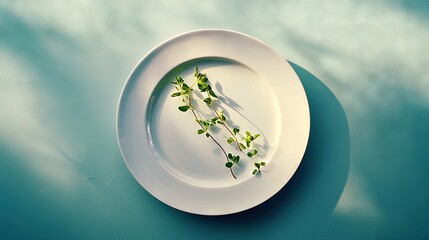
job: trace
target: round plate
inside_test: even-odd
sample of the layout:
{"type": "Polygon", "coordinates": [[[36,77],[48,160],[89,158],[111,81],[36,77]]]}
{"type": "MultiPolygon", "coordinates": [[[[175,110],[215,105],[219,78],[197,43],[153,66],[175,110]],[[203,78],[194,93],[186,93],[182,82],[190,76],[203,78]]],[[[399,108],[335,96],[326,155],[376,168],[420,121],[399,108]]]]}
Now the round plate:
{"type": "MultiPolygon", "coordinates": [[[[308,102],[301,82],[289,64],[269,47],[255,38],[237,32],[210,29],[194,31],[177,36],[160,44],[147,54],[138,64],[129,77],[122,91],[117,112],[117,133],[119,145],[123,158],[134,177],[148,192],[161,201],[179,210],[202,215],[221,215],[239,212],[255,206],[267,200],[277,192],[287,183],[299,166],[307,145],[310,123],[308,102]],[[175,81],[175,76],[181,76],[190,87],[195,80],[194,73],[195,66],[199,68],[200,72],[206,73],[210,83],[218,97],[214,104],[217,112],[224,111],[230,130],[234,127],[239,128],[238,138],[241,142],[247,131],[261,136],[254,141],[253,147],[258,150],[257,157],[250,158],[246,155],[249,150],[240,151],[236,145],[227,143],[230,134],[223,125],[218,124],[210,128],[210,133],[228,153],[240,156],[240,162],[232,168],[237,179],[232,178],[231,172],[224,166],[227,160],[224,153],[213,140],[203,134],[198,135],[197,131],[200,127],[191,111],[181,112],[177,107],[183,104],[180,97],[170,97],[176,90],[170,82],[175,81]],[[262,162],[266,163],[257,174],[253,175],[254,162],[262,162]]],[[[198,118],[213,118],[216,114],[201,100],[205,98],[194,84],[193,98],[198,118]]]]}

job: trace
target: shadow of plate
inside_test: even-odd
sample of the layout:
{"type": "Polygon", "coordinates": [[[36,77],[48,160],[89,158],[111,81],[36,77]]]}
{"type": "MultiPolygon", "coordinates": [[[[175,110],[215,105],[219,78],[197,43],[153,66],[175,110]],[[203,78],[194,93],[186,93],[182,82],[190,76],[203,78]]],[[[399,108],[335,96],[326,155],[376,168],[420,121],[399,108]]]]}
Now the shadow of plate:
{"type": "Polygon", "coordinates": [[[349,170],[350,160],[350,139],[348,123],[345,113],[340,103],[333,93],[316,77],[306,70],[295,63],[289,62],[301,80],[307,95],[310,109],[311,123],[309,140],[305,154],[299,168],[293,177],[282,190],[261,205],[243,212],[225,216],[210,217],[179,213],[178,217],[190,222],[196,227],[200,225],[214,227],[220,234],[228,231],[228,235],[236,235],[242,237],[251,236],[262,229],[280,234],[283,232],[289,236],[303,233],[303,227],[313,229],[323,224],[331,214],[337,203],[345,186],[349,170]]]}

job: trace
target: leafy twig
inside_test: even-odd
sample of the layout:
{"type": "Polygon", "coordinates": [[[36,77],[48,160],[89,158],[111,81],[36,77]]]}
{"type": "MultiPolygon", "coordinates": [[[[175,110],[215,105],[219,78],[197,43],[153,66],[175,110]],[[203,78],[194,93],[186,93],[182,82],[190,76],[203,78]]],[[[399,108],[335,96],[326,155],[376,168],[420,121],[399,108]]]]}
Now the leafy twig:
{"type": "MultiPolygon", "coordinates": [[[[248,131],[246,131],[246,137],[242,138],[245,140],[247,148],[251,151],[249,151],[247,152],[247,156],[250,158],[255,157],[256,159],[258,152],[258,151],[253,145],[253,141],[257,139],[260,135],[261,134],[257,134],[253,135],[248,131]]],[[[255,169],[252,172],[253,176],[254,175],[262,170],[260,170],[261,167],[266,165],[266,163],[262,161],[260,162],[254,162],[255,169]]]]}
{"type": "MultiPolygon", "coordinates": [[[[176,82],[171,83],[175,85],[177,91],[170,96],[175,97],[181,96],[184,105],[179,106],[178,109],[183,112],[191,111],[200,127],[197,131],[197,134],[205,134],[206,138],[211,138],[222,151],[226,159],[225,167],[229,168],[231,174],[236,180],[236,176],[231,168],[240,161],[240,156],[227,153],[220,143],[209,133],[209,128],[217,124],[222,124],[231,136],[227,140],[228,145],[235,142],[239,150],[242,151],[248,148],[247,156],[250,158],[257,158],[258,151],[254,146],[253,142],[261,135],[259,134],[253,134],[248,131],[245,132],[246,136],[242,138],[243,143],[239,142],[237,137],[240,129],[235,127],[231,130],[226,123],[227,119],[222,111],[217,111],[214,101],[219,98],[214,92],[205,73],[200,73],[196,66],[194,76],[197,78],[190,88],[181,77],[176,77],[176,82]],[[193,87],[196,83],[201,93],[206,93],[208,96],[202,99],[209,107],[214,112],[215,116],[210,119],[199,119],[195,111],[195,108],[192,104],[192,95],[193,87]]],[[[267,164],[262,161],[254,161],[254,168],[252,172],[253,176],[261,171],[261,168],[267,164]]]]}
{"type": "Polygon", "coordinates": [[[219,113],[216,109],[215,105],[214,104],[213,98],[217,99],[217,95],[214,92],[205,73],[200,73],[198,67],[197,68],[196,66],[194,75],[197,79],[196,82],[199,89],[202,93],[206,92],[207,96],[207,97],[202,100],[213,110],[213,112],[216,114],[218,121],[219,119],[218,123],[222,124],[230,134],[231,136],[228,140],[228,143],[234,142],[236,143],[239,150],[241,151],[245,149],[244,145],[240,144],[237,138],[236,139],[236,135],[239,131],[239,129],[235,128],[234,128],[232,132],[226,123],[226,118],[222,111],[219,113]]]}
{"type": "Polygon", "coordinates": [[[192,101],[191,94],[193,89],[187,85],[181,77],[176,77],[176,82],[170,82],[175,85],[175,87],[178,92],[173,93],[170,97],[176,97],[181,96],[184,105],[179,106],[178,109],[183,112],[190,110],[194,116],[196,121],[201,127],[197,132],[199,134],[205,133],[206,137],[211,138],[221,150],[225,154],[226,162],[225,167],[229,168],[230,172],[234,179],[237,179],[232,169],[233,163],[237,163],[239,160],[239,156],[237,160],[237,158],[231,158],[231,153],[227,154],[224,148],[220,144],[208,131],[209,127],[213,125],[217,120],[213,118],[211,121],[203,120],[198,118],[195,111],[195,107],[192,105],[192,101]]]}

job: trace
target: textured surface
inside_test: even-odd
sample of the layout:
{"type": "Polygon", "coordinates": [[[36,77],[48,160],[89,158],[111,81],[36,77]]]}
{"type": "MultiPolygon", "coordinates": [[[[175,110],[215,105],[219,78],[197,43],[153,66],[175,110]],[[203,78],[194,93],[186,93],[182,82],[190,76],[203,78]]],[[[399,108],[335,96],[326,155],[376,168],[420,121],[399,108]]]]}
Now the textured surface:
{"type": "Polygon", "coordinates": [[[429,3],[425,1],[268,1],[185,1],[130,1],[124,2],[90,1],[0,1],[0,230],[2,239],[128,239],[204,237],[208,239],[230,239],[249,238],[282,239],[286,237],[304,239],[429,239],[429,158],[428,147],[429,127],[429,3]],[[309,145],[303,163],[290,183],[271,200],[256,208],[237,215],[221,217],[202,217],[179,212],[164,205],[145,192],[132,177],[122,160],[117,146],[115,132],[115,112],[120,91],[128,75],[141,57],[160,42],[177,34],[199,28],[225,28],[249,34],[267,43],[290,61],[300,77],[308,94],[312,121],[309,145]]]}

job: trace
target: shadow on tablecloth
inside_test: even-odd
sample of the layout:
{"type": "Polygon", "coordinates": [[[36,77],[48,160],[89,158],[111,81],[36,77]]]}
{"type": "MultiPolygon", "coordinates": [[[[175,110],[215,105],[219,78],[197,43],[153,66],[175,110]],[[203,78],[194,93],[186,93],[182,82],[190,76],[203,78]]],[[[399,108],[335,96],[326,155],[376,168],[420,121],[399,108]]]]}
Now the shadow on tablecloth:
{"type": "Polygon", "coordinates": [[[243,231],[243,238],[247,235],[251,236],[258,231],[271,231],[275,228],[282,227],[281,232],[288,232],[293,235],[298,233],[304,227],[310,230],[321,224],[328,218],[338,202],[345,185],[349,171],[350,159],[350,140],[348,123],[344,110],[335,96],[319,79],[303,68],[296,64],[290,62],[302,82],[308,98],[311,118],[311,127],[308,145],[302,163],[293,177],[285,187],[269,200],[254,208],[243,212],[231,215],[216,217],[197,216],[184,213],[194,225],[208,224],[212,227],[217,227],[219,231],[243,231]]]}

